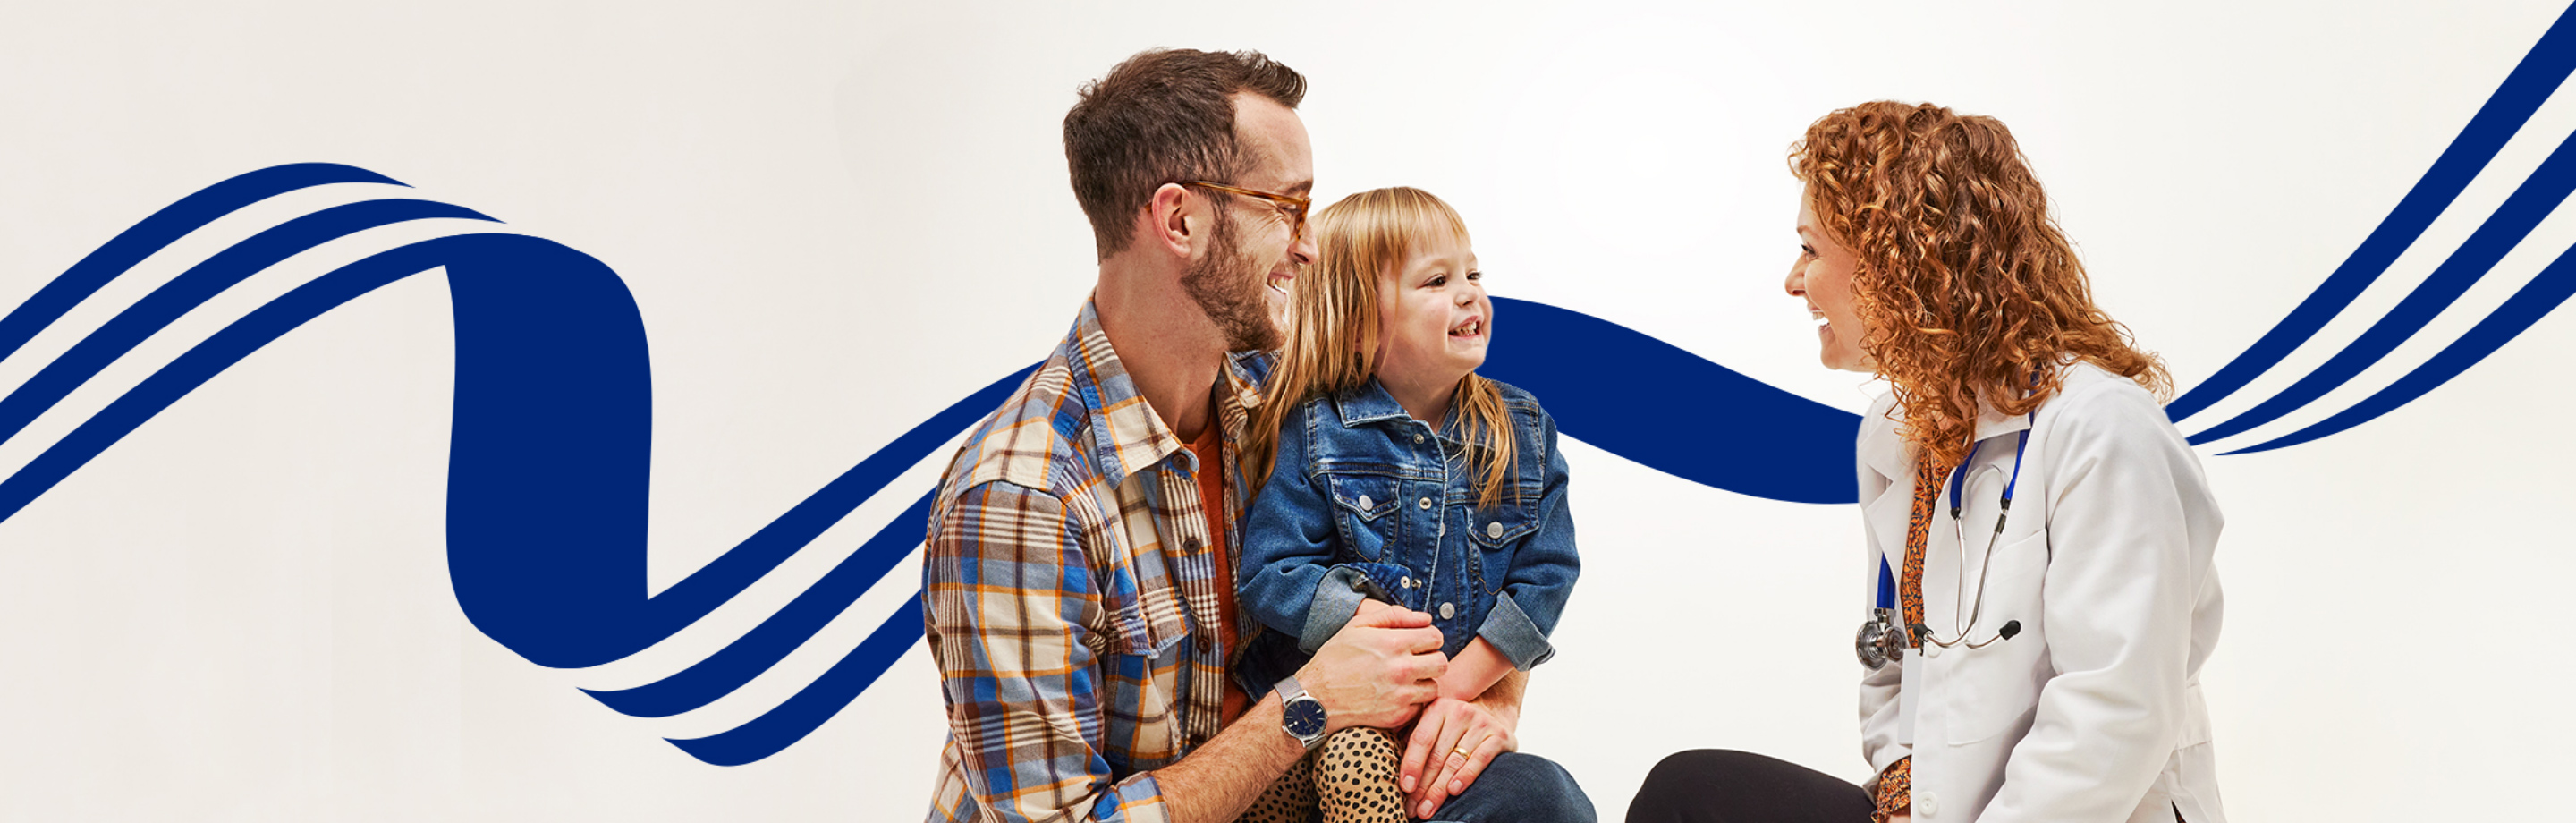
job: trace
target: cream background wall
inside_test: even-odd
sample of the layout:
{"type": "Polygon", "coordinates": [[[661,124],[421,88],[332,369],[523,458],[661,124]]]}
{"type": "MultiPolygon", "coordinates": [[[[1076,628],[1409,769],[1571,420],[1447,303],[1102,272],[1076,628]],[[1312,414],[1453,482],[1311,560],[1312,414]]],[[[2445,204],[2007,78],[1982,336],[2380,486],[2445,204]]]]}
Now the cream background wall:
{"type": "MultiPolygon", "coordinates": [[[[1794,6],[1234,4],[1127,6],[464,2],[365,7],[321,2],[0,5],[0,307],[14,306],[116,232],[197,187],[279,162],[332,161],[365,167],[599,257],[626,278],[644,312],[656,368],[651,580],[668,586],[930,413],[1041,355],[1069,323],[1091,277],[1088,229],[1067,191],[1056,129],[1076,85],[1150,45],[1261,49],[1305,72],[1321,198],[1399,183],[1436,191],[1465,213],[1495,292],[1606,317],[1801,395],[1857,412],[1874,389],[1817,367],[1804,307],[1782,294],[1797,193],[1783,150],[1816,115],[1865,99],[1925,99],[2004,119],[2019,136],[2089,264],[2101,301],[2192,386],[2240,352],[2328,274],[2395,204],[2563,8],[2553,3],[1844,4],[1822,11],[1794,6]]],[[[247,360],[139,430],[0,527],[0,768],[0,820],[918,819],[942,731],[935,671],[918,649],[809,739],[755,765],[708,767],[658,739],[722,731],[782,697],[906,601],[918,562],[902,567],[778,676],[702,712],[656,721],[617,716],[573,687],[637,684],[710,647],[703,638],[586,673],[534,667],[468,626],[447,583],[442,528],[452,341],[443,281],[414,277],[335,311],[247,360]]],[[[2381,420],[2320,442],[2247,457],[2202,453],[2230,518],[2219,561],[2229,606],[2225,638],[2205,674],[2228,805],[2236,819],[2497,819],[2559,810],[2541,791],[2572,727],[2551,689],[2576,673],[2554,641],[2573,561],[2557,510],[2575,491],[2576,440],[2562,434],[2576,324],[2554,315],[2457,381],[2381,420]]],[[[1857,512],[1706,489],[1574,444],[1586,575],[1530,697],[1523,745],[1569,766],[1612,820],[1658,757],[1695,746],[1760,750],[1858,780],[1849,640],[1859,585],[1857,512]]],[[[2314,365],[2410,288],[2576,125],[2576,100],[2554,101],[2354,313],[2219,413],[2236,411],[2314,365]]],[[[2576,239],[2576,217],[2557,215],[2426,336],[2446,342],[2576,239]]],[[[214,227],[136,270],[146,284],[284,217],[388,190],[305,191],[214,227]]],[[[398,226],[312,252],[243,286],[270,294],[368,250],[470,227],[452,222],[398,226]]],[[[258,301],[247,295],[194,315],[101,380],[127,385],[258,301]]],[[[0,451],[4,473],[115,395],[87,390],[0,451]]],[[[2374,389],[2432,352],[2419,342],[2359,381],[2374,389]]],[[[853,516],[860,538],[895,514],[881,505],[853,516]]],[[[1688,425],[1669,410],[1638,409],[1638,425],[1688,425]]],[[[0,363],[0,386],[33,372],[26,357],[0,363]]],[[[850,548],[826,538],[805,576],[850,548]]]]}

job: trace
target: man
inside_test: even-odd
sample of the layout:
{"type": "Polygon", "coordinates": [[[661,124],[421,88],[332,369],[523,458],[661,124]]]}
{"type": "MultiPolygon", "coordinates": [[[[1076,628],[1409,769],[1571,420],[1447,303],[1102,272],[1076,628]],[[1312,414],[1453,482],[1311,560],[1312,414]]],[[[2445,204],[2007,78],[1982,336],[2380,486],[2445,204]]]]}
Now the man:
{"type": "MultiPolygon", "coordinates": [[[[1238,518],[1245,506],[1235,451],[1282,322],[1289,285],[1316,250],[1303,225],[1312,179],[1310,143],[1297,113],[1305,79],[1260,54],[1159,50],[1137,54],[1086,88],[1064,124],[1074,190],[1095,230],[1099,281],[1065,340],[1002,408],[970,435],[946,475],[929,528],[924,601],[927,637],[940,668],[950,727],[930,820],[1108,820],[1213,823],[1234,820],[1321,736],[1352,726],[1400,727],[1434,699],[1441,637],[1424,614],[1372,602],[1287,682],[1249,694],[1230,683],[1226,659],[1256,627],[1233,607],[1238,518]]],[[[1517,820],[1565,806],[1571,819],[1590,820],[1590,805],[1563,770],[1541,759],[1508,752],[1489,763],[1452,763],[1426,771],[1415,795],[1462,820],[1512,809],[1517,820]],[[1452,779],[1474,786],[1453,799],[1444,787],[1452,779]]],[[[1443,710],[1474,713],[1508,737],[1518,715],[1519,681],[1509,680],[1486,702],[1443,710]]]]}

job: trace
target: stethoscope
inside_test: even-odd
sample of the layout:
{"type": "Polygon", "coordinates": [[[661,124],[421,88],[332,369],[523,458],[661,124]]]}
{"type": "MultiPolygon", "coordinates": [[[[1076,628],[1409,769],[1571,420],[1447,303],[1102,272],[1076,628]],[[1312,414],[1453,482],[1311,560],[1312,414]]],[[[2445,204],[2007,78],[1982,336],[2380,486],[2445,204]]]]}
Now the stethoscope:
{"type": "MultiPolygon", "coordinates": [[[[2021,627],[2018,620],[2008,621],[1996,634],[1982,641],[1969,641],[1969,636],[1981,620],[1984,585],[1997,541],[2007,524],[2030,431],[2026,428],[2018,433],[2013,468],[2002,491],[1998,515],[1979,566],[1975,593],[1966,623],[1948,640],[1942,640],[1924,623],[1913,623],[1904,632],[1897,629],[1896,582],[1892,567],[1883,553],[1881,557],[1881,570],[1876,591],[1876,604],[1855,638],[1855,649],[1862,663],[1873,670],[1901,657],[1903,649],[1930,646],[1978,649],[2017,635],[2021,627]]],[[[1965,569],[1965,533],[1961,521],[1968,478],[1982,443],[1974,443],[1953,474],[1950,483],[1949,518],[1952,522],[1959,567],[1965,569]]],[[[1968,597],[1953,596],[1953,626],[1959,626],[1959,603],[1968,597]]],[[[1964,595],[1965,575],[1957,580],[1961,589],[1953,594],[1964,595]]],[[[2035,428],[2035,410],[2029,419],[2035,428]]]]}

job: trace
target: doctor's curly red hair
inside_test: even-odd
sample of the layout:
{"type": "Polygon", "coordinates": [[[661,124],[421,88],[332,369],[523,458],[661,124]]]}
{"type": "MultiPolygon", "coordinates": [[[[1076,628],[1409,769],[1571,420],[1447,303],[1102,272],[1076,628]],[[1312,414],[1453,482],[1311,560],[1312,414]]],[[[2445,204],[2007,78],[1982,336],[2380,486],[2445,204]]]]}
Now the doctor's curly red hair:
{"type": "Polygon", "coordinates": [[[1953,466],[1963,457],[1979,411],[1979,399],[2006,415],[2026,415],[2061,387],[2060,370],[2044,366],[2078,358],[2135,381],[2162,399],[2169,397],[2170,377],[2156,355],[2136,349],[2127,330],[2094,305],[2084,268],[2048,210],[2046,198],[2013,137],[2000,121],[1935,106],[1878,101],[1832,112],[1811,125],[1791,151],[1791,170],[1805,183],[1818,222],[1857,259],[1851,282],[1864,334],[1859,346],[1893,385],[1916,458],[1953,466]]]}

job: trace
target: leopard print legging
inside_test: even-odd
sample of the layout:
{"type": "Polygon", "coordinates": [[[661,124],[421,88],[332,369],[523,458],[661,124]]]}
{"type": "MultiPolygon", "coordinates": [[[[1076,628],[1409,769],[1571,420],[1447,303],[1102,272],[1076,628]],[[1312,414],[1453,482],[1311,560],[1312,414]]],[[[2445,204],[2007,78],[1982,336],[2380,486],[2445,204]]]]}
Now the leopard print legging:
{"type": "Polygon", "coordinates": [[[1403,797],[1397,782],[1401,753],[1392,734],[1381,728],[1352,728],[1333,734],[1270,786],[1240,819],[1238,823],[1404,823],[1410,819],[1403,807],[1403,797]]]}

